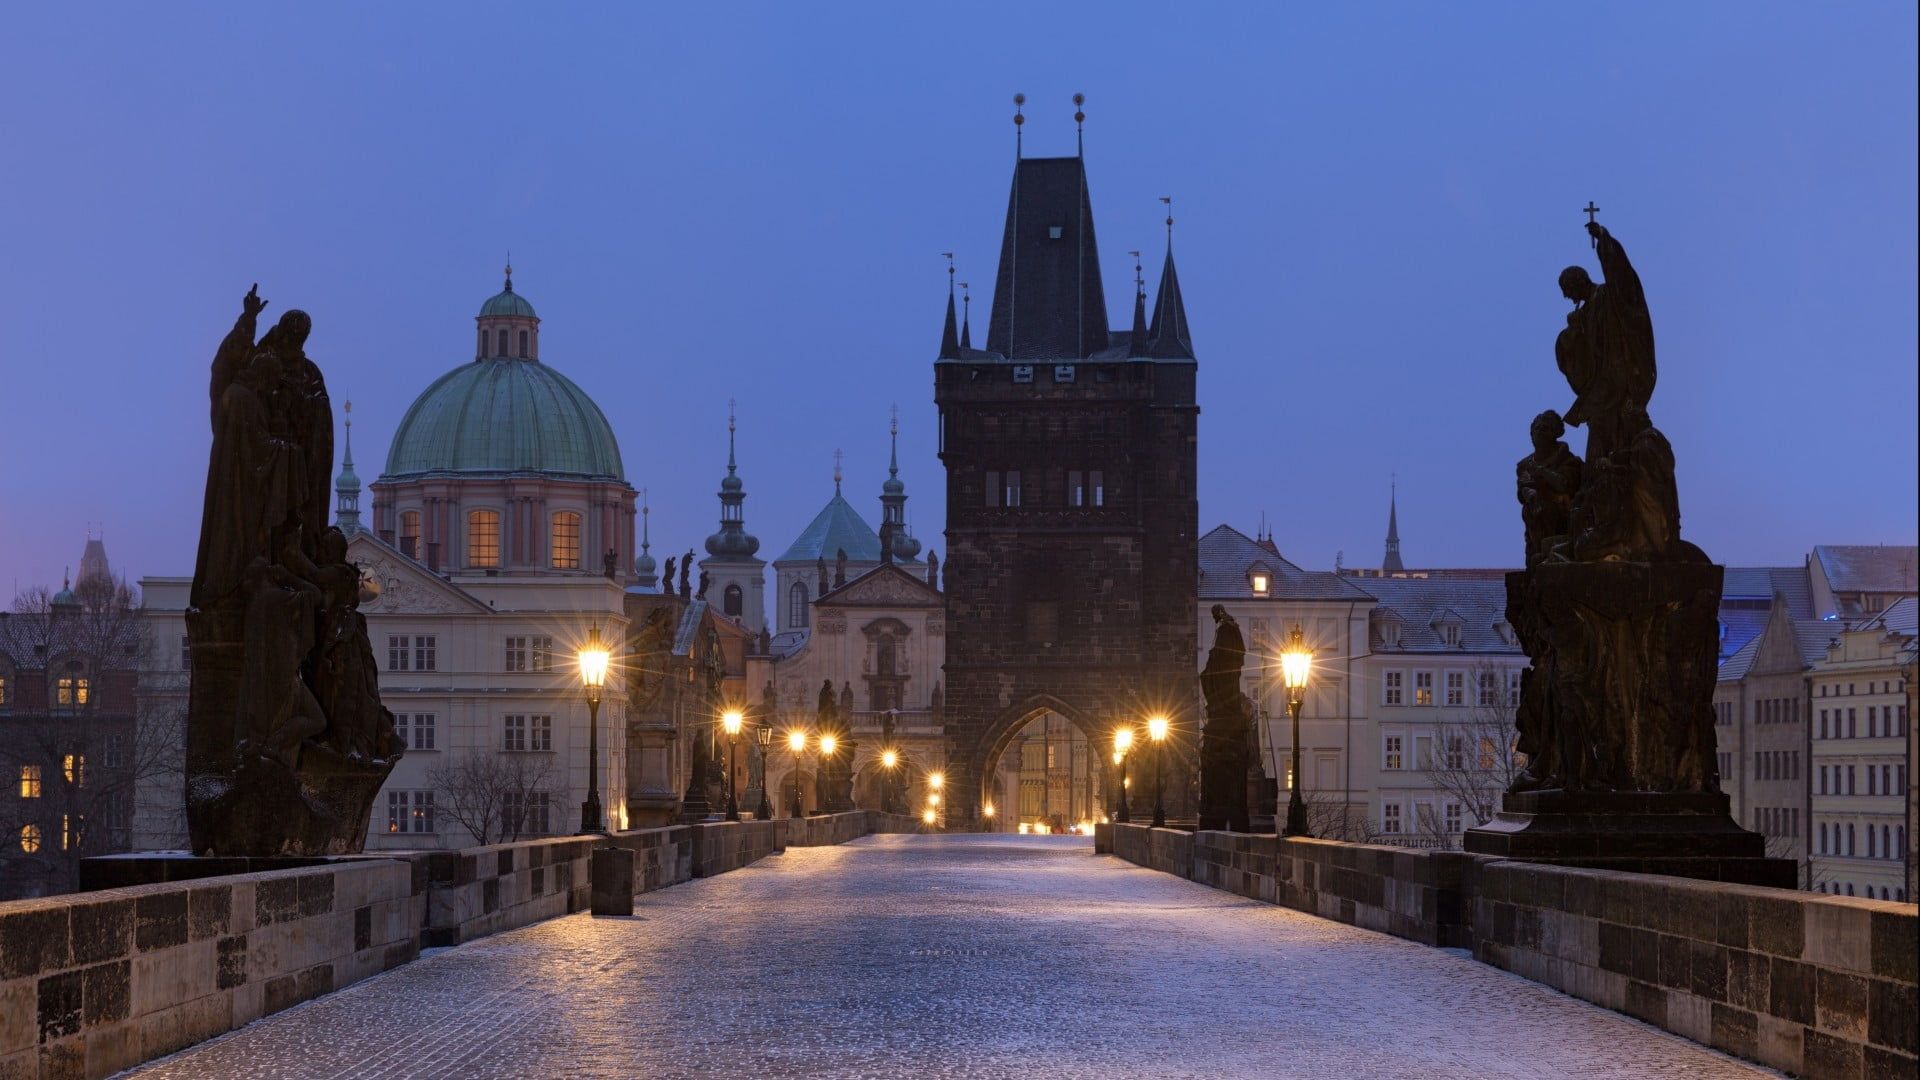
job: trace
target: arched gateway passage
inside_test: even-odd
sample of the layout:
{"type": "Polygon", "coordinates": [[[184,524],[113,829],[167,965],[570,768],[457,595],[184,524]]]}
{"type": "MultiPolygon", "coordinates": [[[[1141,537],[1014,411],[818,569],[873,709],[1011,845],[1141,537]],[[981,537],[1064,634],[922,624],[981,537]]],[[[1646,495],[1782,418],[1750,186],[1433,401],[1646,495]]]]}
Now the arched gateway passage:
{"type": "MultiPolygon", "coordinates": [[[[948,763],[957,780],[967,777],[946,817],[947,827],[1016,832],[1024,821],[1031,830],[1042,824],[1054,832],[1111,819],[1117,806],[1120,771],[1112,762],[1113,724],[1095,721],[1056,697],[1038,695],[1005,710],[970,744],[951,748],[948,763]],[[971,814],[963,799],[972,795],[971,814]]],[[[1187,816],[1191,768],[1190,746],[1176,728],[1176,736],[1167,741],[1164,771],[1166,808],[1171,819],[1187,816]]],[[[1153,790],[1151,750],[1138,746],[1127,768],[1134,821],[1144,821],[1151,813],[1153,790]]]]}

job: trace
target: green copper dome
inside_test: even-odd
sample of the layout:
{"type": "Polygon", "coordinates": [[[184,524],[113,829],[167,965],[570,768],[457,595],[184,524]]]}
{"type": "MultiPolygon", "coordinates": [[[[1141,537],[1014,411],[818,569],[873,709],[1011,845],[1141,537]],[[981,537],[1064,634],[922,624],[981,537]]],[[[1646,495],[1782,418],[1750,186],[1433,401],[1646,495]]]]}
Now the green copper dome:
{"type": "Polygon", "coordinates": [[[399,424],[386,462],[385,479],[422,474],[469,473],[489,474],[536,473],[561,477],[624,480],[623,464],[615,436],[600,409],[583,390],[552,368],[535,361],[498,357],[466,363],[438,379],[418,397],[399,424]]]}
{"type": "Polygon", "coordinates": [[[481,317],[498,316],[514,316],[535,317],[534,307],[525,298],[514,292],[509,278],[503,291],[487,300],[479,313],[481,317]]]}

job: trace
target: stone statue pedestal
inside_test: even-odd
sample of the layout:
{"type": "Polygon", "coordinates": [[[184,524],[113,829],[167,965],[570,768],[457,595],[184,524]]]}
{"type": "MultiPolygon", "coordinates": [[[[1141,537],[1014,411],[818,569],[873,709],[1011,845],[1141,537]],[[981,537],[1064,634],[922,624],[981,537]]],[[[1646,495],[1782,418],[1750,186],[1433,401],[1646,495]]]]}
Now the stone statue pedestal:
{"type": "Polygon", "coordinates": [[[1764,836],[1741,828],[1730,816],[1728,796],[1718,793],[1612,792],[1544,791],[1505,794],[1501,809],[1493,821],[1465,832],[1463,850],[1502,858],[1639,873],[1648,873],[1795,889],[1799,875],[1794,860],[1766,857],[1764,836]]]}

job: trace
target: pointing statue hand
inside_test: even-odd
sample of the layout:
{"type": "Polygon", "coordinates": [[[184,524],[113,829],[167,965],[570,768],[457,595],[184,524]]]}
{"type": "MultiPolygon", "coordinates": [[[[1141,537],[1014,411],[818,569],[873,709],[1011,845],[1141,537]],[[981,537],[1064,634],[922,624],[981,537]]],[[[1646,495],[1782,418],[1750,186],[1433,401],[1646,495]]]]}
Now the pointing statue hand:
{"type": "Polygon", "coordinates": [[[268,301],[260,299],[257,294],[257,283],[254,283],[243,300],[243,307],[246,314],[251,315],[256,315],[267,306],[268,301]]]}

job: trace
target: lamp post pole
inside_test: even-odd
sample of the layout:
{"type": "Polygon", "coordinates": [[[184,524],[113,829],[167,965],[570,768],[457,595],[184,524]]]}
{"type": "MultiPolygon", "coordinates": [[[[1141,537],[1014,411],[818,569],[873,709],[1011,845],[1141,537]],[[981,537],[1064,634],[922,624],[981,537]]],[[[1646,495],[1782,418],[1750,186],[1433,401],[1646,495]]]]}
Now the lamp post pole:
{"type": "Polygon", "coordinates": [[[726,820],[739,822],[739,777],[735,772],[735,764],[739,758],[739,728],[745,719],[737,709],[728,709],[720,719],[720,728],[726,731],[726,820]]]}
{"type": "Polygon", "coordinates": [[[755,811],[756,820],[769,820],[775,817],[768,789],[769,760],[772,735],[771,723],[762,723],[757,732],[757,740],[760,747],[761,775],[761,800],[755,811]]]}
{"type": "Polygon", "coordinates": [[[1115,759],[1120,771],[1117,810],[1114,820],[1119,823],[1130,823],[1127,762],[1133,739],[1132,727],[1124,727],[1116,731],[1114,739],[1116,748],[1115,759]]]}
{"type": "Polygon", "coordinates": [[[598,785],[598,728],[597,715],[609,657],[609,653],[601,641],[596,623],[591,628],[587,643],[578,653],[579,668],[589,707],[589,768],[586,798],[582,805],[580,830],[581,835],[602,835],[606,834],[598,785]]]}
{"type": "Polygon", "coordinates": [[[802,756],[806,745],[806,733],[797,729],[788,733],[788,747],[793,765],[793,795],[790,816],[797,819],[806,817],[803,803],[801,773],[802,756]]]}
{"type": "Polygon", "coordinates": [[[1292,739],[1290,795],[1283,836],[1309,836],[1306,811],[1302,794],[1303,783],[1300,717],[1312,663],[1312,650],[1306,646],[1302,629],[1296,622],[1281,657],[1283,678],[1287,687],[1292,739]]]}
{"type": "Polygon", "coordinates": [[[1164,768],[1165,742],[1168,734],[1169,722],[1165,717],[1155,716],[1148,721],[1149,736],[1155,745],[1155,796],[1152,823],[1153,827],[1164,827],[1165,823],[1163,774],[1164,768]]]}

